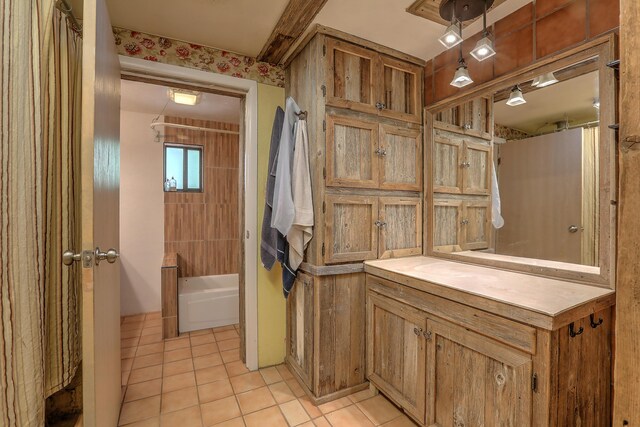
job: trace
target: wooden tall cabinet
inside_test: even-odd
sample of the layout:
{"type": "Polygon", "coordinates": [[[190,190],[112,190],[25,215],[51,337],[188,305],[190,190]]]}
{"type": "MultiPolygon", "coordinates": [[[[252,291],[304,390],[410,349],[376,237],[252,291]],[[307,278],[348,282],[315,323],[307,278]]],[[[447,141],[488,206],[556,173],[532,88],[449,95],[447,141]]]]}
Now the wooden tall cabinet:
{"type": "Polygon", "coordinates": [[[379,45],[324,27],[315,30],[286,64],[286,91],[307,114],[315,223],[313,236],[301,267],[303,271],[287,304],[288,331],[287,360],[309,395],[317,404],[366,387],[364,345],[350,345],[365,335],[365,310],[363,261],[422,254],[423,146],[422,118],[424,61],[379,45]],[[350,314],[339,316],[344,296],[348,296],[350,314]],[[342,366],[341,353],[349,349],[350,366],[342,366]],[[310,321],[314,322],[313,333],[308,327],[310,321]],[[335,355],[324,349],[335,349],[335,355]]]}

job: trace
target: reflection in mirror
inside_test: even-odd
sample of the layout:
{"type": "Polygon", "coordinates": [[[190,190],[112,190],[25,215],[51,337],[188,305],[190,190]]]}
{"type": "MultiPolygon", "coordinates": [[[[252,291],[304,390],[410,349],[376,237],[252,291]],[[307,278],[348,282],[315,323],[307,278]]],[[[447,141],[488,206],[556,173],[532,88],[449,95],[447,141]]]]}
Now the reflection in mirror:
{"type": "Polygon", "coordinates": [[[433,214],[433,248],[435,252],[456,253],[479,256],[484,253],[592,266],[598,266],[599,207],[599,86],[597,57],[572,66],[506,87],[492,95],[480,98],[435,114],[432,164],[433,214]],[[492,122],[494,126],[493,139],[486,129],[492,122]]]}

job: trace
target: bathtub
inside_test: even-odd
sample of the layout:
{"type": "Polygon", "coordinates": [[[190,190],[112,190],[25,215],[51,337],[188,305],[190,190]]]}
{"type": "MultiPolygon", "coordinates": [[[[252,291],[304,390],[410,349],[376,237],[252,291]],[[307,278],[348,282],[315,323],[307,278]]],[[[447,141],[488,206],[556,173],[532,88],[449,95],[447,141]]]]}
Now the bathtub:
{"type": "Polygon", "coordinates": [[[178,278],[179,333],[234,324],[239,323],[239,274],[224,275],[183,278],[178,278]]]}

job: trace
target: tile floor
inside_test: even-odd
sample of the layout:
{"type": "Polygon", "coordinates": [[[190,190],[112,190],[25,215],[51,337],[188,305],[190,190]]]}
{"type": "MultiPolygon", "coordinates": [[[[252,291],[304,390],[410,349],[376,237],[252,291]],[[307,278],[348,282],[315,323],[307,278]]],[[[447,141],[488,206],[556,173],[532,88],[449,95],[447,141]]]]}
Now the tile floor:
{"type": "Polygon", "coordinates": [[[223,426],[231,427],[312,426],[356,427],[363,426],[414,427],[413,423],[382,395],[376,395],[367,390],[318,406],[312,404],[286,366],[282,365],[250,372],[239,359],[239,343],[238,326],[234,325],[194,332],[173,339],[163,340],[161,334],[161,320],[159,312],[124,317],[121,324],[122,340],[122,375],[123,399],[119,425],[133,427],[178,426],[182,427],[223,426]]]}

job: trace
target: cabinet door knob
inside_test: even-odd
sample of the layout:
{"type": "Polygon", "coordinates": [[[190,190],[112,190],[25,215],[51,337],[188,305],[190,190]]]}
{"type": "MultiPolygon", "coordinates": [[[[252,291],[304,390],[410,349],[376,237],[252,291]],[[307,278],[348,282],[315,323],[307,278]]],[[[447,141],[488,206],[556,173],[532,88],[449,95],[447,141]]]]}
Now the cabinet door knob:
{"type": "Polygon", "coordinates": [[[376,104],[376,108],[379,110],[382,110],[386,108],[386,104],[381,102],[377,102],[376,104]]]}
{"type": "Polygon", "coordinates": [[[431,341],[432,339],[432,332],[430,331],[423,331],[423,334],[425,338],[427,341],[431,341]]]}
{"type": "Polygon", "coordinates": [[[422,329],[420,329],[416,327],[414,327],[413,331],[416,336],[420,336],[422,333],[422,329]]]}
{"type": "Polygon", "coordinates": [[[469,220],[468,219],[464,219],[461,221],[461,225],[465,225],[469,224],[469,220]]]}

